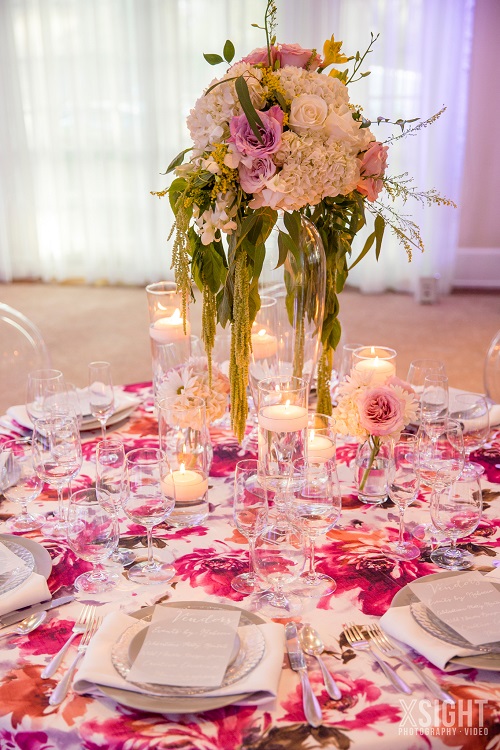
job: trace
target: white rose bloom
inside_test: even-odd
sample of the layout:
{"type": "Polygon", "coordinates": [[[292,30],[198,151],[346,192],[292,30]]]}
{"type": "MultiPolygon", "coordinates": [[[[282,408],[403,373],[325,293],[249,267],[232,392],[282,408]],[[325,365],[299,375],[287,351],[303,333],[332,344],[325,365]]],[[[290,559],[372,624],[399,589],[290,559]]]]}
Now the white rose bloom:
{"type": "Polygon", "coordinates": [[[289,120],[290,128],[294,131],[300,134],[305,133],[311,130],[316,131],[321,129],[328,113],[328,107],[325,101],[320,97],[314,94],[301,94],[292,100],[289,120]]]}

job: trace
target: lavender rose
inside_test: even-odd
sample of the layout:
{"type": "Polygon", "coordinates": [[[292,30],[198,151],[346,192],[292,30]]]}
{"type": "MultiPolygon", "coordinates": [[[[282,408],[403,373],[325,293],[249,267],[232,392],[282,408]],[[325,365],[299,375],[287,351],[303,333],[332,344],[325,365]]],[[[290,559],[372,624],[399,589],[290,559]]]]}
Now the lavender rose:
{"type": "Polygon", "coordinates": [[[250,194],[259,192],[266,186],[266,181],[274,175],[276,171],[276,167],[271,158],[267,156],[263,156],[253,160],[251,167],[247,167],[241,162],[239,168],[240,183],[242,188],[245,192],[250,194]]]}
{"type": "Polygon", "coordinates": [[[264,126],[260,129],[262,140],[262,144],[252,130],[245,114],[233,117],[230,123],[230,129],[231,135],[228,141],[233,143],[237,151],[244,157],[250,157],[254,159],[275,153],[281,147],[284,113],[278,105],[274,105],[267,111],[257,112],[264,126]]]}
{"type": "Polygon", "coordinates": [[[387,157],[388,147],[376,141],[372,143],[364,154],[361,163],[360,172],[361,178],[356,188],[361,194],[366,196],[369,201],[375,201],[379,194],[383,188],[383,183],[380,178],[384,176],[387,163],[387,157]]]}
{"type": "Polygon", "coordinates": [[[378,437],[387,437],[394,433],[400,432],[404,426],[404,418],[403,405],[392,389],[384,386],[378,386],[370,389],[362,393],[358,398],[359,418],[360,424],[371,435],[378,437]]]}

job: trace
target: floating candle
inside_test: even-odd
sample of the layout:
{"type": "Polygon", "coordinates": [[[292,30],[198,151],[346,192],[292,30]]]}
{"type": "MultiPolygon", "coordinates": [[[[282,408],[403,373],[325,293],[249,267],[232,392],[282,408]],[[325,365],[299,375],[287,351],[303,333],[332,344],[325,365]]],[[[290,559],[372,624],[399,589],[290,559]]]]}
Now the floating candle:
{"type": "Polygon", "coordinates": [[[260,411],[259,416],[259,426],[264,429],[274,432],[295,432],[306,428],[308,421],[308,413],[306,408],[300,406],[292,405],[288,401],[284,404],[277,404],[263,407],[260,411]]]}
{"type": "Polygon", "coordinates": [[[327,436],[315,434],[315,430],[311,429],[309,432],[307,444],[308,459],[325,460],[335,458],[336,451],[334,440],[327,436]]]}
{"type": "Polygon", "coordinates": [[[191,329],[189,321],[184,321],[178,308],[176,308],[172,315],[160,318],[153,322],[150,326],[150,336],[156,341],[163,344],[177,342],[181,341],[189,338],[191,329]]]}
{"type": "Polygon", "coordinates": [[[208,478],[201,472],[190,470],[186,470],[185,465],[181,463],[179,469],[166,476],[162,483],[164,492],[168,497],[175,493],[175,502],[189,502],[200,499],[208,490],[208,478]]]}
{"type": "Polygon", "coordinates": [[[260,360],[269,358],[276,354],[277,350],[277,337],[267,332],[266,329],[262,329],[251,335],[252,351],[254,360],[260,360]]]}

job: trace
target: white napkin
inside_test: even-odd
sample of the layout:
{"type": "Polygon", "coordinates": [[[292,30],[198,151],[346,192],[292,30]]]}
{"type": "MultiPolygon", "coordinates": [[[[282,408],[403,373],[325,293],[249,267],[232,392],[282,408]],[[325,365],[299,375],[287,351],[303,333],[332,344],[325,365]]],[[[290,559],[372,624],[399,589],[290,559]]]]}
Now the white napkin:
{"type": "MultiPolygon", "coordinates": [[[[416,621],[411,613],[410,606],[391,607],[382,617],[380,621],[381,628],[390,636],[409,646],[422,655],[437,667],[445,671],[455,669],[456,665],[447,665],[453,657],[462,657],[481,654],[475,649],[465,649],[436,638],[424,630],[416,621]]],[[[500,570],[496,568],[484,577],[500,581],[500,570]]]]}
{"type": "MultiPolygon", "coordinates": [[[[141,693],[139,688],[121,677],[115,669],[111,660],[111,649],[123,632],[132,625],[137,623],[137,619],[116,611],[106,616],[99,630],[90,643],[76,675],[74,683],[74,690],[79,693],[92,693],[99,692],[99,685],[118,688],[141,693]]],[[[276,623],[266,623],[258,626],[265,640],[265,651],[261,661],[253,670],[242,679],[231,685],[209,692],[206,696],[215,697],[252,693],[251,697],[242,700],[240,704],[257,705],[274,699],[277,695],[283,660],[284,638],[284,627],[276,623]]]]}
{"type": "Polygon", "coordinates": [[[46,580],[43,576],[37,573],[32,573],[20,586],[0,596],[0,616],[14,611],[18,609],[51,599],[51,594],[48,588],[46,580]]]}

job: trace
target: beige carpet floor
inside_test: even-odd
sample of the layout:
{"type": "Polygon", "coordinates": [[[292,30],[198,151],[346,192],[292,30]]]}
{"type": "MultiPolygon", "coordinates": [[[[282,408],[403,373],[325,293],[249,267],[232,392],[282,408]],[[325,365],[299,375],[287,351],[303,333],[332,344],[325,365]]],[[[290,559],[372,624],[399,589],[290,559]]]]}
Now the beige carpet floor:
{"type": "MultiPolygon", "coordinates": [[[[24,313],[39,327],[51,353],[53,366],[63,370],[68,381],[80,386],[86,386],[88,363],[94,359],[111,361],[115,384],[151,380],[147,301],[144,289],[135,287],[97,287],[32,283],[0,284],[0,301],[24,313]]],[[[483,388],[483,361],[489,342],[500,326],[500,292],[455,292],[434,305],[419,305],[411,295],[391,293],[367,296],[348,288],[341,295],[341,318],[345,332],[345,340],[393,347],[398,352],[397,369],[399,377],[405,377],[411,359],[430,357],[444,359],[451,386],[480,392],[483,388]]],[[[25,382],[7,384],[7,377],[0,372],[0,414],[10,403],[24,401],[25,382]]],[[[194,334],[199,332],[199,304],[190,308],[194,334]]]]}

